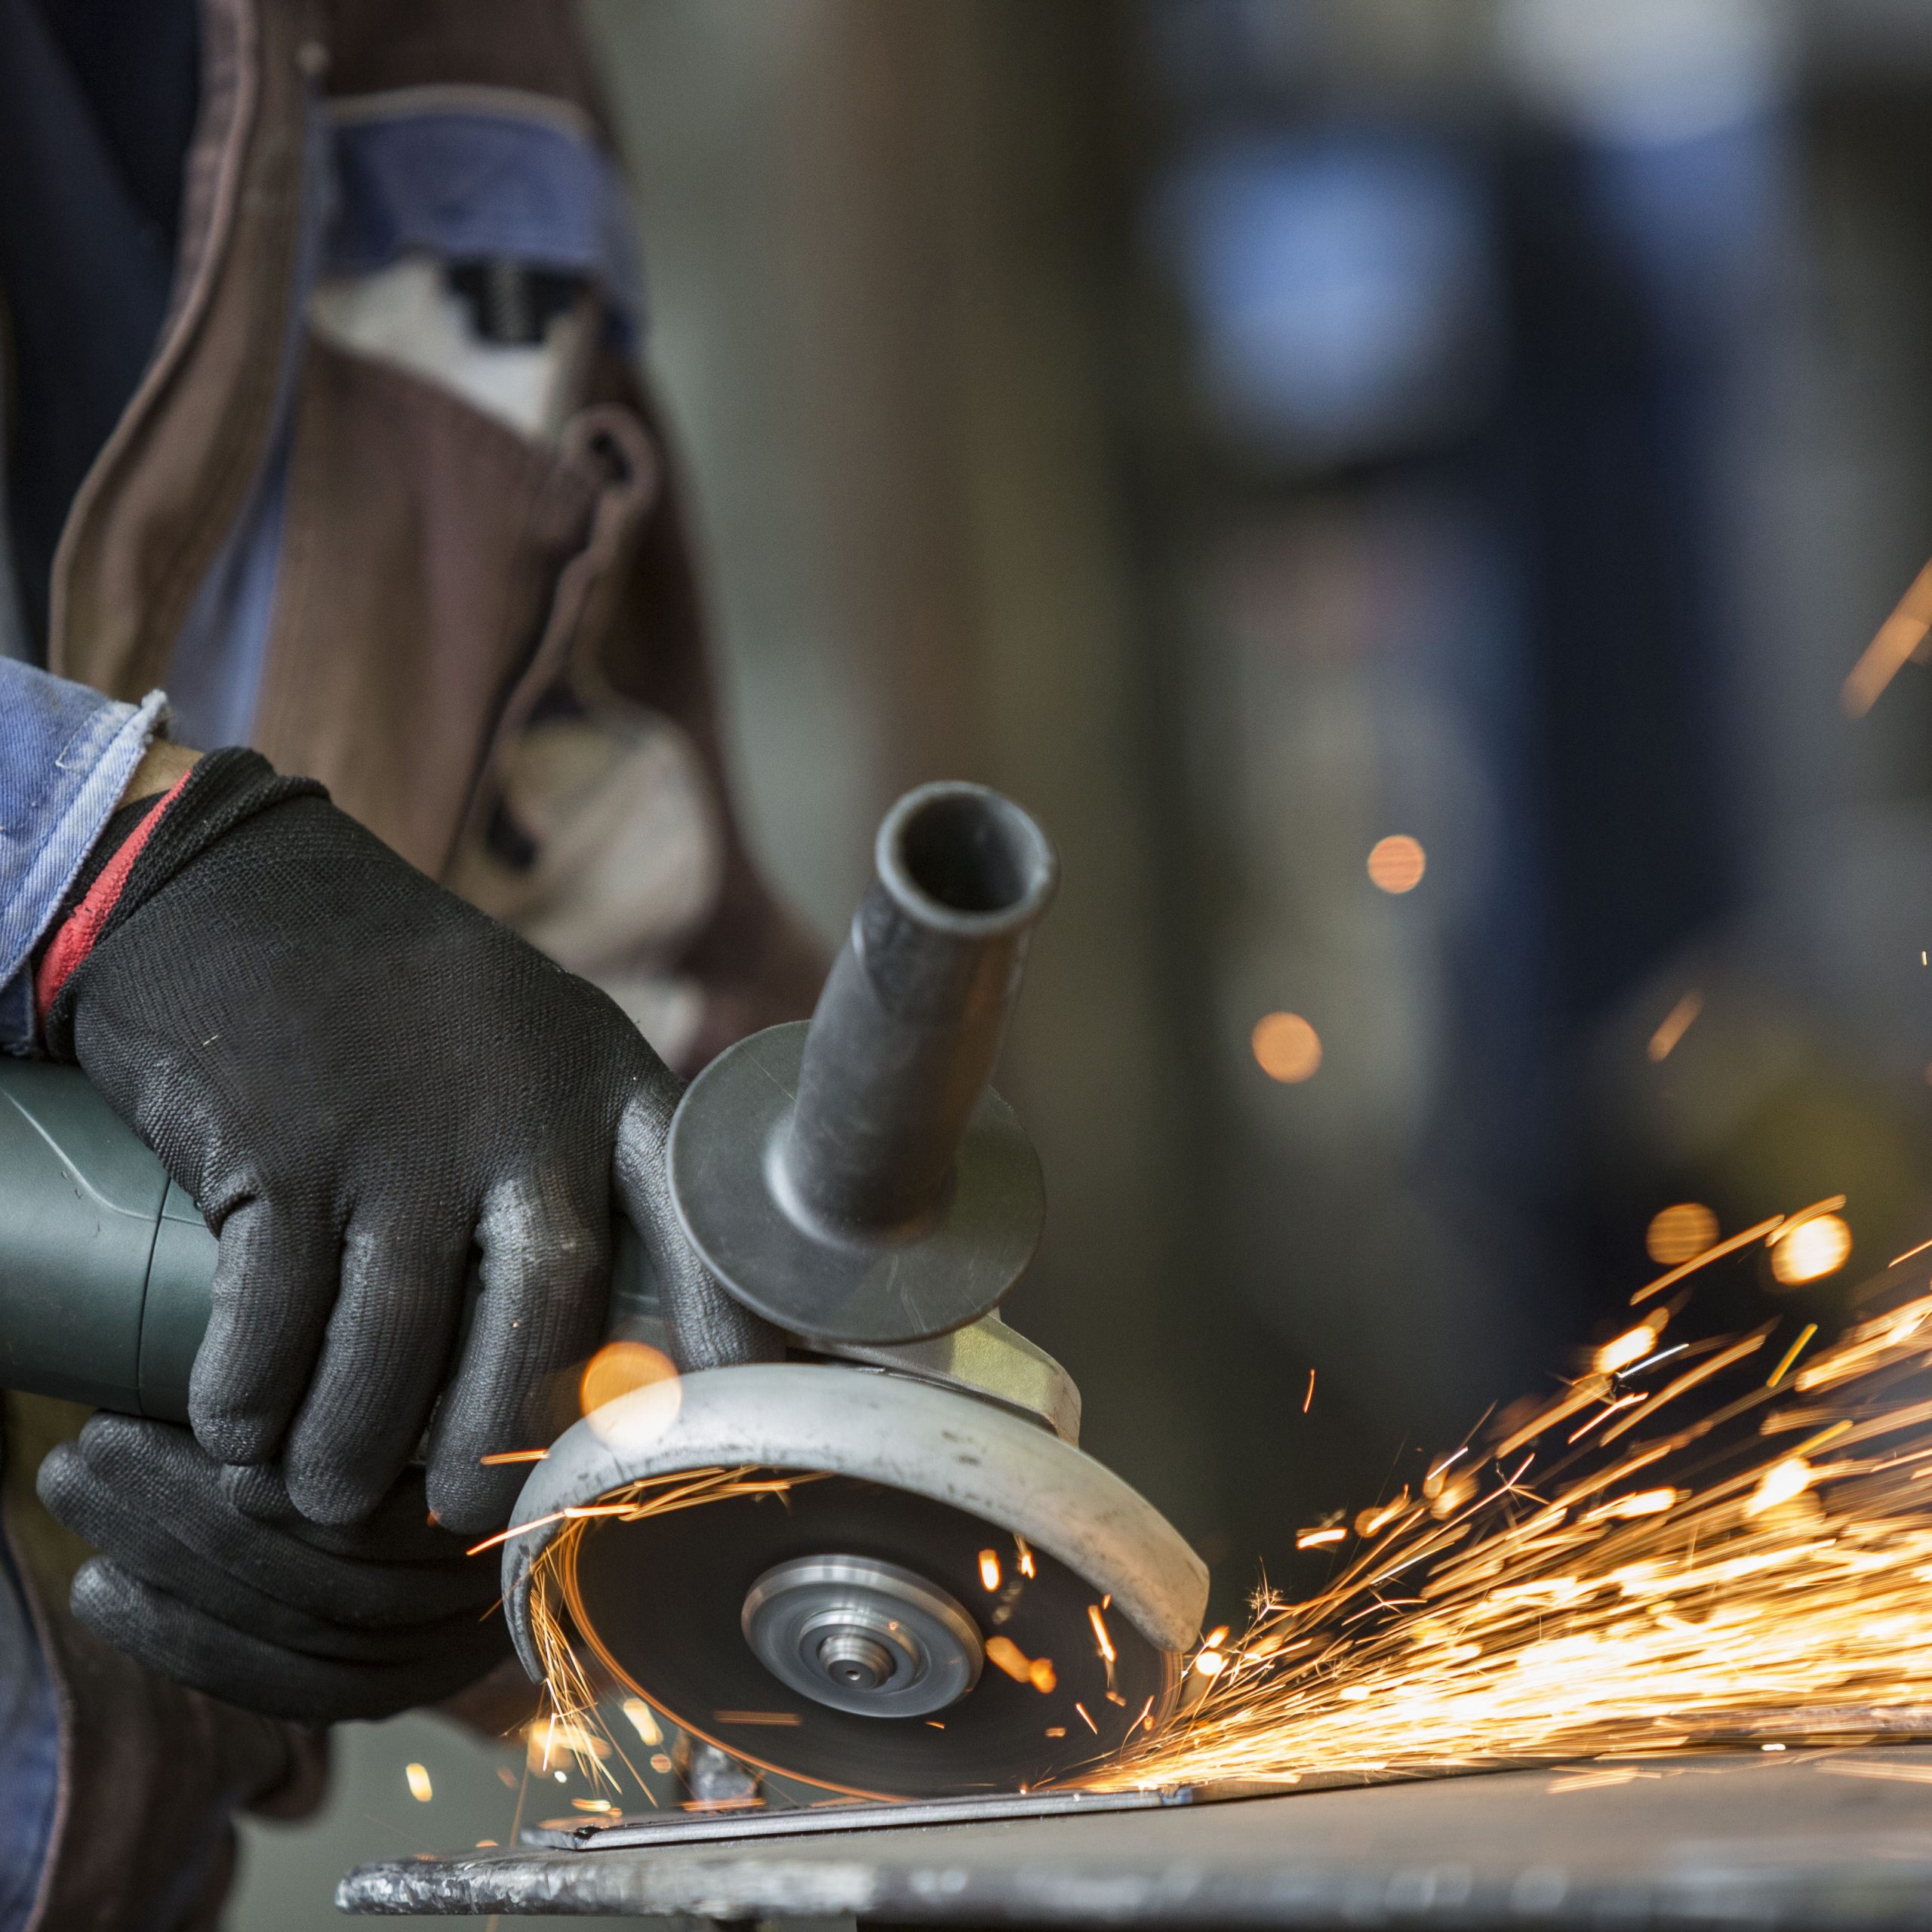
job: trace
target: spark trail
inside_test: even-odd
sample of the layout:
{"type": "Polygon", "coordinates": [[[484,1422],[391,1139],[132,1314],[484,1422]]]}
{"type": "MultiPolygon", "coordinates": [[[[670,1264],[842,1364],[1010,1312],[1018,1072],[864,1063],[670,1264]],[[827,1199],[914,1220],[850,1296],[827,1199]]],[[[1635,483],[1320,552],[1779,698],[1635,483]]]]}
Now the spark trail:
{"type": "Polygon", "coordinates": [[[1112,1787],[1250,1779],[1282,1782],[1426,1774],[1472,1767],[1752,1743],[1848,1743],[1932,1731],[1932,1291],[1897,1267],[1861,1296],[1873,1309],[1826,1346],[1773,1345],[1775,1327],[1665,1346],[1665,1327],[1684,1313],[1690,1286],[1598,1352],[1590,1370],[1527,1415],[1507,1411],[1484,1438],[1438,1462],[1421,1485],[1356,1517],[1346,1565],[1328,1587],[1305,1602],[1261,1592],[1246,1633],[1197,1662],[1193,1707],[1168,1729],[1087,1781],[1112,1787]]]}

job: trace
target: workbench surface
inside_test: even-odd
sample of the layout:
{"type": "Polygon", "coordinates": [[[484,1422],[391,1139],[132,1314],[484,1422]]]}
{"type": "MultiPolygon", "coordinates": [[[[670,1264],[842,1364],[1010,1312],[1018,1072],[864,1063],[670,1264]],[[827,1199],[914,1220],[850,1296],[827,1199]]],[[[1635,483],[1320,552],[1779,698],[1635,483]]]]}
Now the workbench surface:
{"type": "Polygon", "coordinates": [[[824,1918],[958,1924],[1561,1927],[1932,1927],[1932,1745],[1832,1751],[1743,1752],[1251,1797],[1164,1810],[958,1823],[643,1849],[489,1850],[371,1864],[344,1880],[337,1901],[348,1912],[389,1914],[526,1913],[744,1919],[824,1918]]]}

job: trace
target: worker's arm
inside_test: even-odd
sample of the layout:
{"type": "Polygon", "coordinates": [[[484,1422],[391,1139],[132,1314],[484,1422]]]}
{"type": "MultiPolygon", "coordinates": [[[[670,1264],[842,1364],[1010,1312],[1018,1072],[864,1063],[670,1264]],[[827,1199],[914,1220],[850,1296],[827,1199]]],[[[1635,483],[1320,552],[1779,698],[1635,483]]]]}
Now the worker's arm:
{"type": "Polygon", "coordinates": [[[0,1540],[0,1791],[8,1795],[0,1809],[0,1932],[17,1932],[28,1921],[53,1829],[58,1786],[60,1730],[52,1680],[9,1552],[0,1540]]]}
{"type": "Polygon", "coordinates": [[[164,708],[158,693],[138,706],[112,702],[87,688],[57,678],[13,660],[0,657],[0,1051],[30,1051],[36,1036],[29,969],[32,955],[148,751],[164,708]]]}

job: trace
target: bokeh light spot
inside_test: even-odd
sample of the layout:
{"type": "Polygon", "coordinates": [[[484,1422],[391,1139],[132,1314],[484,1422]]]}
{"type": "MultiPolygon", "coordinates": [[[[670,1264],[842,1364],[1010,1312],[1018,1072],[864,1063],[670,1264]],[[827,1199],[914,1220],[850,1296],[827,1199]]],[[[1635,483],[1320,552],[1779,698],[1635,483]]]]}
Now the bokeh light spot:
{"type": "Polygon", "coordinates": [[[1654,1351],[1657,1340],[1657,1329],[1647,1324],[1630,1330],[1603,1345],[1595,1353],[1592,1364],[1598,1373],[1611,1375],[1644,1358],[1654,1351]]]}
{"type": "Polygon", "coordinates": [[[1823,1214],[1801,1223],[1773,1241],[1769,1251],[1772,1272],[1777,1281],[1789,1287],[1819,1280],[1841,1268],[1851,1251],[1854,1241],[1847,1223],[1837,1214],[1823,1214]]]}
{"type": "Polygon", "coordinates": [[[1267,1014],[1255,1025],[1251,1035],[1251,1047],[1257,1064],[1272,1079],[1287,1084],[1306,1081],[1318,1069],[1322,1060],[1322,1044],[1312,1023],[1300,1015],[1287,1012],[1267,1014]]]}
{"type": "Polygon", "coordinates": [[[1407,835],[1393,835],[1379,840],[1371,848],[1366,865],[1372,883],[1387,894],[1403,894],[1412,890],[1421,881],[1426,868],[1426,856],[1419,841],[1407,835]]]}
{"type": "Polygon", "coordinates": [[[615,1340],[603,1346],[585,1366],[580,1385],[581,1411],[585,1415],[639,1389],[675,1378],[678,1371],[666,1355],[648,1344],[631,1340],[615,1340]]]}
{"type": "Polygon", "coordinates": [[[1654,1216],[1647,1226],[1645,1247],[1651,1259],[1663,1266],[1675,1266],[1697,1256],[1715,1244],[1720,1234],[1718,1218],[1710,1208],[1701,1203],[1684,1202],[1667,1206],[1654,1216]]]}

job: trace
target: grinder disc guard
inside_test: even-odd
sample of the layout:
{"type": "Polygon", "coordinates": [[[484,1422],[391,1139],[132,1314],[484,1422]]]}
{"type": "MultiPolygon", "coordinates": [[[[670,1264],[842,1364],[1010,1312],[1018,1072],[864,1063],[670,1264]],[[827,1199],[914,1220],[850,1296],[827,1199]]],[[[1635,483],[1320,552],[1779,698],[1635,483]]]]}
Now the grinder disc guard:
{"type": "Polygon", "coordinates": [[[785,1494],[740,1497],[627,1522],[605,1519],[588,1524],[577,1550],[577,1589],[601,1655],[638,1690],[678,1724],[775,1772],[863,1796],[912,1798],[1014,1789],[1073,1774],[1112,1755],[1140,1724],[1158,1725],[1166,1716],[1179,1681],[1176,1658],[1156,1648],[1110,1607],[1100,1614],[1114,1657],[1109,1668],[1090,1613],[1100,1601],[1092,1588],[1050,1555],[1028,1548],[1029,1577],[1015,1538],[958,1509],[879,1484],[832,1476],[799,1484],[785,1494]],[[807,1577],[828,1555],[873,1563],[921,1580],[962,1608],[984,1639],[1015,1669],[1035,1668],[1023,1681],[989,1657],[971,1688],[926,1715],[860,1715],[791,1687],[760,1657],[745,1629],[745,1607],[761,1579],[790,1564],[807,1577]]]}
{"type": "Polygon", "coordinates": [[[541,1676],[532,1592],[562,1613],[573,1594],[580,1635],[620,1678],[685,1727],[780,1774],[863,1796],[910,1797],[982,1792],[1065,1777],[1105,1758],[1168,1713],[1206,1601],[1206,1571],[1172,1526],[1120,1478],[1044,1427],[983,1400],[904,1376],[841,1365],[792,1363],[703,1371],[623,1396],[576,1424],[536,1466],[519,1500],[503,1558],[506,1612],[525,1669],[541,1676]],[[594,1514],[634,1484],[723,1470],[800,1477],[780,1494],[730,1495],[634,1516],[594,1514]],[[560,1598],[544,1553],[568,1525],[570,1590],[560,1598]]]}

